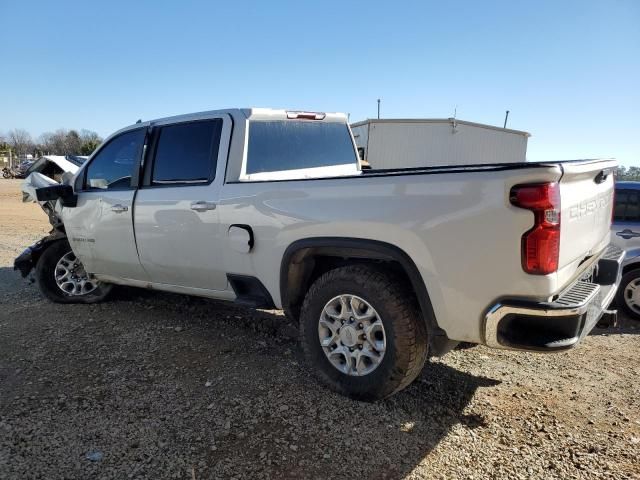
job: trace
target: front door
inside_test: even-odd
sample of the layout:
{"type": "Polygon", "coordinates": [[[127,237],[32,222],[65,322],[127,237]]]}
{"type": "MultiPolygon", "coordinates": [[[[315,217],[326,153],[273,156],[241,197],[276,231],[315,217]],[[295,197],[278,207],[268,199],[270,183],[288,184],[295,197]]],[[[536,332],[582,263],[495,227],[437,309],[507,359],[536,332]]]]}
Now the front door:
{"type": "Polygon", "coordinates": [[[154,125],[153,138],[145,169],[143,184],[137,194],[134,213],[135,229],[141,263],[154,283],[209,290],[226,290],[227,282],[222,255],[224,234],[220,229],[217,205],[222,174],[216,178],[217,160],[226,158],[231,123],[227,116],[180,123],[154,125]]]}
{"type": "Polygon", "coordinates": [[[81,172],[82,179],[76,183],[78,199],[77,206],[72,208],[66,206],[62,211],[62,218],[71,247],[89,272],[123,278],[139,280],[148,280],[147,276],[139,261],[133,229],[132,214],[135,189],[132,185],[132,177],[138,165],[144,142],[146,129],[140,128],[127,131],[114,137],[91,158],[89,163],[81,172]]]}

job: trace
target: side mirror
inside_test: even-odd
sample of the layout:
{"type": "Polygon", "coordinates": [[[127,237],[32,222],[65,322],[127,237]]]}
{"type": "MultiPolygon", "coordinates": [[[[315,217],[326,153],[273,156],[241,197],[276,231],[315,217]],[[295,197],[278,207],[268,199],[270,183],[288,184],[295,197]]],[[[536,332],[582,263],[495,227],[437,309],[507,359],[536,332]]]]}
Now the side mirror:
{"type": "Polygon", "coordinates": [[[61,184],[36,189],[36,196],[38,201],[53,201],[60,199],[63,206],[66,207],[76,207],[77,203],[77,195],[73,192],[73,186],[61,184]]]}

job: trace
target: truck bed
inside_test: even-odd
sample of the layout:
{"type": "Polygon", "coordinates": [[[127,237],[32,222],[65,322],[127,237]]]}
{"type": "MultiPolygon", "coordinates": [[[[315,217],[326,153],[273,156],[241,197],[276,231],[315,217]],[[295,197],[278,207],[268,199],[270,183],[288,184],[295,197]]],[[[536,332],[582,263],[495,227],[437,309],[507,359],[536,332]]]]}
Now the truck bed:
{"type": "MultiPolygon", "coordinates": [[[[587,257],[605,250],[609,236],[592,231],[578,251],[570,243],[582,241],[567,224],[560,253],[571,252],[555,274],[531,275],[524,272],[521,265],[521,237],[533,224],[532,213],[509,204],[509,195],[513,185],[546,182],[560,182],[570,168],[581,168],[595,173],[615,167],[614,161],[580,160],[578,161],[375,170],[356,176],[258,182],[227,182],[219,211],[223,225],[231,225],[239,220],[258,225],[255,260],[231,253],[228,259],[229,269],[236,265],[236,273],[253,274],[263,280],[275,299],[280,297],[279,285],[268,281],[288,245],[299,239],[328,236],[372,239],[400,247],[414,260],[425,282],[439,322],[449,337],[458,340],[482,342],[481,321],[489,302],[508,296],[548,301],[556,296],[596,261],[587,257]]],[[[614,181],[611,174],[602,188],[610,193],[614,181]]],[[[569,218],[570,204],[562,206],[562,216],[569,218]]],[[[582,199],[589,199],[589,193],[582,191],[582,199]]]]}

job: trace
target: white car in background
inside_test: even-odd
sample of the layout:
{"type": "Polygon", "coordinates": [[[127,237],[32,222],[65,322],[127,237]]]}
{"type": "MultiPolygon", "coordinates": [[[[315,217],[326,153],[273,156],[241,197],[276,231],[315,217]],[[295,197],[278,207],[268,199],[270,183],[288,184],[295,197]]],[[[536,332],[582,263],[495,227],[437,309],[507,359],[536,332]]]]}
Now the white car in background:
{"type": "Polygon", "coordinates": [[[59,182],[62,180],[62,175],[66,173],[75,174],[88,157],[84,156],[66,155],[68,156],[54,155],[46,155],[41,157],[30,165],[26,172],[27,176],[35,172],[40,173],[53,179],[59,182]]]}

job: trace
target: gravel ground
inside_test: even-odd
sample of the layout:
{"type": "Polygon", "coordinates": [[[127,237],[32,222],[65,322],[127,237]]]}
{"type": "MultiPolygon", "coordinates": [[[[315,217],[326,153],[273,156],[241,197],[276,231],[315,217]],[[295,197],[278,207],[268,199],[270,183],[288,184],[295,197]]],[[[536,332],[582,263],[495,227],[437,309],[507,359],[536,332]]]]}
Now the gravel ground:
{"type": "Polygon", "coordinates": [[[563,354],[539,355],[494,351],[481,347],[455,351],[428,364],[415,384],[391,399],[373,404],[355,402],[332,393],[318,385],[303,366],[295,338],[298,330],[278,312],[253,312],[220,302],[120,288],[108,302],[96,305],[54,305],[42,299],[34,286],[18,277],[10,268],[14,256],[49,228],[38,206],[20,204],[17,181],[0,180],[0,478],[197,478],[545,478],[640,478],[640,390],[637,382],[640,323],[625,319],[620,328],[594,332],[579,348],[563,354]]]}

